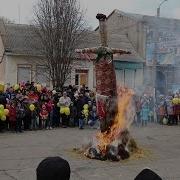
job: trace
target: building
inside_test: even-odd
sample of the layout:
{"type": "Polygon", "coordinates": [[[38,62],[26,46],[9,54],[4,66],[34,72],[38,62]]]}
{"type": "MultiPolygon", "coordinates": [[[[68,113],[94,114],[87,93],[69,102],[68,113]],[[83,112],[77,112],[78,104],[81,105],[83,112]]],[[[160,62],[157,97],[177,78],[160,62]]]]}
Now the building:
{"type": "Polygon", "coordinates": [[[113,14],[116,14],[117,19],[115,21],[117,24],[118,20],[122,30],[127,33],[128,39],[132,42],[133,46],[136,50],[146,61],[146,66],[144,70],[144,87],[147,87],[149,89],[155,86],[157,91],[164,94],[170,91],[177,91],[180,87],[180,26],[180,20],[176,19],[160,18],[153,16],[142,15],[138,14],[126,13],[118,10],[114,10],[113,14]],[[154,75],[155,67],[156,69],[156,81],[153,79],[154,75]]]}
{"type": "MultiPolygon", "coordinates": [[[[22,81],[33,81],[46,84],[47,86],[51,86],[50,80],[45,73],[47,68],[43,64],[43,56],[40,52],[40,46],[37,35],[33,31],[31,26],[27,25],[9,24],[4,24],[2,21],[0,24],[0,51],[2,63],[1,61],[0,66],[0,81],[9,84],[15,84],[22,81]]],[[[107,19],[108,35],[108,43],[109,47],[125,49],[131,52],[131,55],[127,55],[119,56],[118,54],[114,56],[114,64],[116,69],[117,79],[117,83],[122,86],[127,86],[134,89],[139,89],[139,87],[142,87],[143,81],[143,73],[145,61],[145,42],[143,33],[138,32],[142,30],[140,25],[138,25],[138,28],[126,28],[126,26],[130,26],[133,22],[131,18],[127,17],[120,16],[118,11],[116,10],[109,15],[107,19]]],[[[76,55],[72,63],[72,67],[71,76],[67,84],[78,85],[86,84],[91,89],[95,88],[96,84],[94,66],[94,60],[96,59],[96,55],[81,55],[83,56],[76,55]]],[[[89,31],[86,37],[82,41],[82,43],[76,48],[88,48],[98,46],[100,45],[99,38],[99,33],[98,28],[94,31],[89,31]]]]}

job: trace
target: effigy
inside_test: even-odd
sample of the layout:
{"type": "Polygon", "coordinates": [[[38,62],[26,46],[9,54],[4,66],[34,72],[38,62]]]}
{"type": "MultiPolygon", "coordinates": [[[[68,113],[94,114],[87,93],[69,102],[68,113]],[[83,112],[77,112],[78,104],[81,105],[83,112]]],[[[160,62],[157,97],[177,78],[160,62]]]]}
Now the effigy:
{"type": "Polygon", "coordinates": [[[116,113],[117,113],[117,93],[116,78],[114,65],[113,60],[113,54],[117,54],[117,53],[121,55],[124,54],[130,54],[130,52],[125,50],[113,48],[109,48],[107,42],[107,36],[106,19],[107,21],[106,15],[102,14],[97,14],[96,18],[99,20],[99,29],[101,42],[101,46],[93,48],[77,49],[76,52],[79,53],[96,54],[97,56],[95,64],[96,80],[96,98],[97,110],[100,120],[100,124],[101,132],[104,132],[108,130],[108,129],[111,125],[116,113]]]}

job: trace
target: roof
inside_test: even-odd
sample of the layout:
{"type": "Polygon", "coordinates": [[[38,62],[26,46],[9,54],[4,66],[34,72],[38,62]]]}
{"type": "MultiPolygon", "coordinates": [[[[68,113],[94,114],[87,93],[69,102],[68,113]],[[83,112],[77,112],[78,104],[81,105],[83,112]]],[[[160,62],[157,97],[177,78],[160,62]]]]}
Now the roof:
{"type": "MultiPolygon", "coordinates": [[[[108,34],[108,46],[112,48],[117,48],[129,51],[132,53],[126,55],[126,54],[119,56],[121,55],[116,54],[114,55],[114,59],[117,60],[127,61],[140,62],[144,62],[144,59],[137,54],[139,53],[137,53],[128,39],[126,35],[122,34],[108,34]]],[[[78,48],[82,49],[84,48],[88,48],[100,46],[100,44],[99,31],[89,31],[87,35],[82,41],[78,48]]],[[[91,55],[90,57],[95,57],[91,55]]]]}
{"type": "MultiPolygon", "coordinates": [[[[14,24],[4,24],[4,31],[5,32],[1,33],[2,38],[5,49],[14,54],[29,55],[40,55],[42,51],[42,47],[40,44],[40,43],[39,39],[34,30],[33,26],[28,25],[14,24]]],[[[0,30],[2,31],[2,27],[0,30]]]]}
{"type": "MultiPolygon", "coordinates": [[[[40,42],[39,38],[35,32],[34,27],[29,25],[11,24],[4,24],[4,30],[2,34],[2,27],[0,27],[1,34],[5,49],[8,49],[8,53],[9,52],[13,54],[24,55],[32,55],[34,56],[41,55],[43,51],[41,50],[43,49],[40,42]]],[[[144,61],[137,53],[128,39],[126,35],[116,34],[109,34],[108,37],[108,43],[109,47],[122,49],[125,50],[129,51],[132,53],[129,55],[114,55],[114,59],[117,60],[129,61],[138,62],[144,62],[144,61]]],[[[77,48],[88,48],[101,46],[100,45],[99,31],[88,31],[85,37],[81,40],[79,46],[78,44],[77,48]]],[[[97,57],[93,55],[90,55],[91,60],[97,57]]]]}

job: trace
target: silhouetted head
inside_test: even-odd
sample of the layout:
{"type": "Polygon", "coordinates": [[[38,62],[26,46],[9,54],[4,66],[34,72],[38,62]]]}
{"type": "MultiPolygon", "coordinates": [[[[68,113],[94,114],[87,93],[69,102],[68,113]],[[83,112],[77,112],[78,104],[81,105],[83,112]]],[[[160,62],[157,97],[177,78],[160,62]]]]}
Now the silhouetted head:
{"type": "Polygon", "coordinates": [[[134,180],[162,180],[162,178],[156,174],[156,173],[149,169],[145,169],[141,171],[134,180]]]}
{"type": "Polygon", "coordinates": [[[37,180],[69,180],[70,178],[70,168],[69,163],[65,160],[59,157],[49,157],[41,161],[36,170],[37,178],[37,180]]]}

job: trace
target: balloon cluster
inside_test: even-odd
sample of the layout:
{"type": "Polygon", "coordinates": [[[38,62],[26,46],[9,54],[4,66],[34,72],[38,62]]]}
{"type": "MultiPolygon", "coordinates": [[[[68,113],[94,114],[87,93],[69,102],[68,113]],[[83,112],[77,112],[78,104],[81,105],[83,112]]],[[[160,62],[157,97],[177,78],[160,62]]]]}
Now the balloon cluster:
{"type": "Polygon", "coordinates": [[[175,106],[176,105],[180,104],[180,98],[175,97],[176,98],[173,98],[172,102],[175,106]]]}
{"type": "Polygon", "coordinates": [[[60,114],[65,114],[67,116],[71,115],[70,114],[70,108],[68,107],[64,107],[64,106],[60,108],[60,114]]]}
{"type": "Polygon", "coordinates": [[[3,83],[2,85],[0,82],[0,92],[4,92],[5,87],[3,83]]]}
{"type": "Polygon", "coordinates": [[[1,104],[0,107],[0,117],[1,121],[6,121],[6,116],[8,116],[9,112],[9,110],[8,109],[4,109],[4,105],[1,104]]]}
{"type": "Polygon", "coordinates": [[[86,104],[83,106],[83,110],[82,113],[84,114],[85,118],[88,118],[89,112],[88,108],[89,108],[88,104],[86,104]]]}

